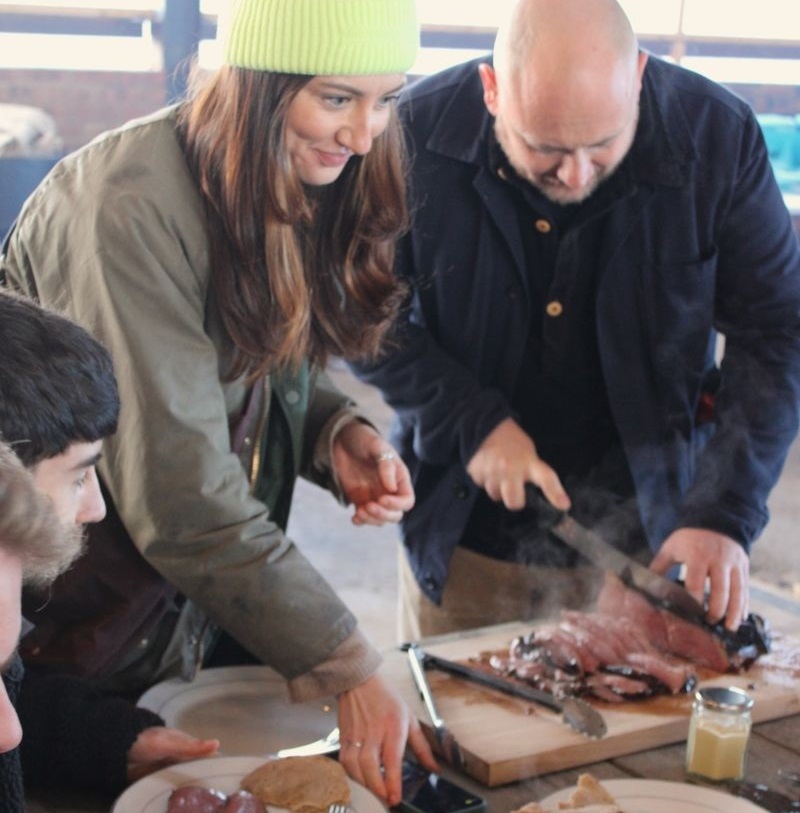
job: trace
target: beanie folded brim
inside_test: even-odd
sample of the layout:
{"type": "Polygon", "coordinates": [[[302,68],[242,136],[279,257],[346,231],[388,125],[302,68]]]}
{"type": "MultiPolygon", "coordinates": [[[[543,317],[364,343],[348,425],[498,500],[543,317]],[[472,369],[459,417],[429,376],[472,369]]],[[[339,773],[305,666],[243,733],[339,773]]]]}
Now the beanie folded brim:
{"type": "Polygon", "coordinates": [[[413,65],[418,51],[419,31],[416,16],[415,0],[239,0],[234,12],[225,46],[225,63],[255,70],[314,75],[356,75],[406,73],[413,65]]]}

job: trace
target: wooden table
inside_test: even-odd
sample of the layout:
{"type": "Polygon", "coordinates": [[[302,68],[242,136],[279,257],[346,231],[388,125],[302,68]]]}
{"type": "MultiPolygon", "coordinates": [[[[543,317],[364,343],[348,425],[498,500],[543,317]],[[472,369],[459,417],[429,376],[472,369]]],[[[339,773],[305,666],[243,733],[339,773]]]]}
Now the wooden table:
{"type": "MultiPolygon", "coordinates": [[[[581,768],[562,771],[490,789],[473,780],[448,768],[442,770],[445,775],[486,799],[490,813],[506,813],[528,802],[541,799],[553,792],[574,785],[581,773],[590,772],[599,779],[641,778],[685,782],[685,745],[681,743],[587,765],[581,768]]],[[[794,799],[800,799],[800,787],[781,777],[776,771],[780,767],[800,771],[800,714],[791,717],[757,725],[753,729],[748,749],[746,781],[764,783],[774,790],[783,792],[794,799]]]]}
{"type": "MultiPolygon", "coordinates": [[[[577,768],[547,774],[491,788],[447,767],[442,771],[445,775],[486,799],[490,813],[506,813],[530,801],[542,799],[555,791],[574,785],[581,773],[590,772],[600,779],[641,778],[682,782],[688,781],[685,770],[685,743],[681,742],[628,755],[600,761],[577,768]]],[[[782,768],[800,772],[800,713],[795,715],[755,725],[749,742],[745,780],[754,783],[762,783],[795,799],[800,799],[800,787],[779,775],[777,769],[782,768]]],[[[751,593],[753,610],[768,618],[773,629],[789,634],[797,634],[800,629],[800,603],[763,585],[754,585],[751,593]]],[[[394,653],[387,656],[386,673],[408,698],[411,678],[405,658],[394,653]]],[[[442,636],[422,643],[426,646],[455,636],[442,636]]],[[[415,710],[423,721],[427,717],[421,703],[415,710]]]]}
{"type": "MultiPolygon", "coordinates": [[[[686,778],[684,765],[686,744],[678,743],[590,764],[579,768],[556,772],[493,788],[488,788],[464,775],[444,766],[443,773],[487,800],[489,813],[506,813],[530,801],[540,799],[559,789],[574,785],[581,773],[589,771],[600,779],[642,778],[685,782],[686,778]]],[[[794,798],[800,798],[800,787],[777,775],[778,767],[800,772],[800,713],[789,717],[754,725],[748,750],[746,778],[749,782],[763,783],[794,798]]],[[[796,634],[800,629],[800,604],[764,586],[756,585],[751,590],[753,609],[767,617],[775,630],[796,634]]],[[[107,813],[108,807],[89,797],[54,794],[43,795],[35,794],[28,801],[28,813],[107,813]]],[[[405,655],[394,651],[387,653],[384,674],[397,684],[407,689],[411,681],[405,655]]],[[[421,703],[416,710],[424,720],[425,713],[421,703]]]]}
{"type": "MultiPolygon", "coordinates": [[[[684,782],[686,778],[684,767],[685,748],[682,743],[590,765],[583,768],[564,771],[496,788],[489,789],[469,778],[445,768],[444,774],[486,799],[489,813],[507,813],[532,800],[538,800],[557,790],[574,785],[582,772],[589,771],[599,779],[644,778],[684,782]]],[[[781,778],[777,772],[778,766],[800,771],[800,715],[754,726],[748,750],[747,781],[762,782],[795,798],[800,798],[800,787],[781,778]]],[[[108,808],[88,797],[38,796],[29,800],[28,813],[107,813],[108,808]]]]}

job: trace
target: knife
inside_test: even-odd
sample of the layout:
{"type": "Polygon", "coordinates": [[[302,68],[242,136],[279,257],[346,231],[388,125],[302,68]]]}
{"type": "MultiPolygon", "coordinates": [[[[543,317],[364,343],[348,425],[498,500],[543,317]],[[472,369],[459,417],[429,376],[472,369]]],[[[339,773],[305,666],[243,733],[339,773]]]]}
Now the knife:
{"type": "Polygon", "coordinates": [[[419,692],[431,721],[438,744],[443,755],[450,764],[457,768],[464,767],[464,758],[460,748],[454,736],[445,725],[443,720],[439,714],[423,669],[424,653],[416,644],[410,643],[400,646],[407,652],[409,665],[416,688],[419,692]]]}
{"type": "Polygon", "coordinates": [[[306,756],[332,754],[339,750],[340,746],[339,728],[335,726],[326,736],[322,738],[306,744],[277,750],[277,757],[298,756],[306,756]]]}
{"type": "Polygon", "coordinates": [[[694,623],[705,624],[706,609],[685,588],[628,557],[606,542],[596,533],[584,527],[568,514],[552,506],[537,487],[529,483],[526,487],[526,506],[536,511],[542,526],[600,568],[614,572],[627,585],[645,594],[652,603],[694,623]]]}
{"type": "Polygon", "coordinates": [[[425,669],[436,669],[518,698],[542,705],[562,714],[562,720],[574,730],[593,738],[601,738],[607,733],[607,726],[601,714],[588,703],[576,697],[568,696],[557,698],[550,693],[516,683],[501,677],[470,667],[458,662],[448,660],[416,649],[425,669]]]}
{"type": "Polygon", "coordinates": [[[792,798],[782,792],[771,789],[765,784],[742,781],[726,781],[723,786],[712,781],[707,781],[690,774],[687,778],[691,783],[726,791],[734,796],[746,799],[752,802],[761,809],[775,813],[794,813],[800,810],[800,800],[792,798]]]}

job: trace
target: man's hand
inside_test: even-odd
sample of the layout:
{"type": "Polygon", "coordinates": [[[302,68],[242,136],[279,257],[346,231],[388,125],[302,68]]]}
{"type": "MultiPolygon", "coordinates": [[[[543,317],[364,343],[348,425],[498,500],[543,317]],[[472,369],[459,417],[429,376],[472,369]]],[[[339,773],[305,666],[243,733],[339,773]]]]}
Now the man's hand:
{"type": "Polygon", "coordinates": [[[336,436],[333,443],[333,468],[346,497],[356,508],[351,522],[357,525],[382,525],[388,522],[397,523],[407,511],[413,507],[415,499],[409,472],[399,455],[371,426],[355,420],[343,427],[336,436]]]}
{"type": "Polygon", "coordinates": [[[398,804],[402,793],[402,761],[406,742],[423,766],[432,771],[438,770],[437,763],[416,719],[412,715],[396,691],[379,675],[373,675],[369,680],[338,696],[338,720],[340,731],[340,761],[352,778],[369,789],[391,806],[398,804]]]}
{"type": "Polygon", "coordinates": [[[534,442],[513,419],[509,418],[499,424],[487,437],[467,465],[467,472],[476,484],[484,489],[492,500],[503,503],[509,510],[521,510],[525,505],[525,483],[532,483],[539,487],[548,501],[557,508],[563,511],[570,509],[570,501],[555,471],[538,456],[534,442]]]}
{"type": "Polygon", "coordinates": [[[656,572],[664,574],[674,565],[681,564],[685,565],[685,587],[702,604],[705,600],[706,581],[710,584],[706,619],[711,623],[716,623],[724,618],[726,628],[734,632],[749,613],[749,558],[740,544],[723,534],[699,528],[681,528],[671,534],[665,541],[650,566],[656,572]]]}
{"type": "Polygon", "coordinates": [[[180,730],[157,726],[144,729],[129,750],[127,756],[127,778],[131,782],[172,764],[213,756],[219,748],[219,740],[200,740],[180,730]]]}

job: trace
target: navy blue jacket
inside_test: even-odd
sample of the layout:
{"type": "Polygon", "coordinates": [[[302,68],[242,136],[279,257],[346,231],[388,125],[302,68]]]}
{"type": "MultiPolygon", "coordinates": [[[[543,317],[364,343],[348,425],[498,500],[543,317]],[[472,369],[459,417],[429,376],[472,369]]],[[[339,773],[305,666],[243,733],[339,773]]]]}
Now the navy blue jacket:
{"type": "MultiPolygon", "coordinates": [[[[759,126],[748,106],[723,88],[695,74],[651,57],[645,70],[637,135],[626,163],[631,167],[624,192],[599,214],[601,239],[588,248],[577,225],[562,240],[560,262],[590,264],[597,278],[596,317],[598,347],[611,410],[635,483],[640,513],[653,550],[677,527],[703,527],[726,533],[748,548],[768,520],[766,501],[797,430],[800,383],[800,254],[789,216],[775,182],[759,126]],[[701,393],[716,389],[714,421],[697,421],[701,393]],[[725,336],[724,359],[717,370],[714,353],[718,333],[725,336]]],[[[399,416],[394,439],[412,472],[418,503],[404,521],[403,534],[413,568],[427,596],[439,600],[452,553],[464,529],[477,491],[464,467],[491,430],[512,413],[509,401],[524,367],[524,352],[531,318],[549,318],[530,313],[519,225],[506,184],[489,170],[487,143],[492,121],[484,105],[475,60],[421,81],[410,88],[402,108],[412,151],[414,224],[400,251],[399,270],[413,285],[410,318],[398,327],[398,346],[377,365],[357,369],[359,376],[379,387],[399,416]]]]}

